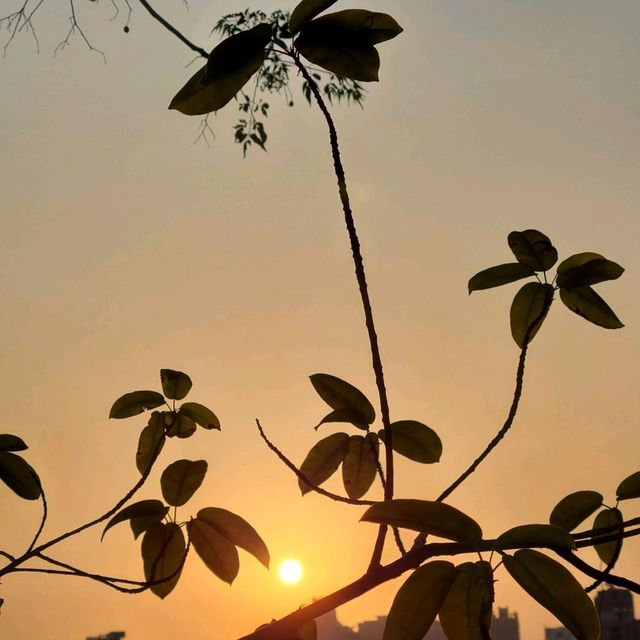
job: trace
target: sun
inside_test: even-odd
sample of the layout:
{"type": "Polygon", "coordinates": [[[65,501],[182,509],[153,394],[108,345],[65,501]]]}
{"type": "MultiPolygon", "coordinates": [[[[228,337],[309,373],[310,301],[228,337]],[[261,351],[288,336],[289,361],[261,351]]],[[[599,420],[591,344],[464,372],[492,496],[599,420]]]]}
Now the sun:
{"type": "Polygon", "coordinates": [[[303,573],[302,565],[297,560],[291,559],[287,559],[280,564],[278,570],[279,577],[285,584],[296,584],[301,580],[303,573]]]}

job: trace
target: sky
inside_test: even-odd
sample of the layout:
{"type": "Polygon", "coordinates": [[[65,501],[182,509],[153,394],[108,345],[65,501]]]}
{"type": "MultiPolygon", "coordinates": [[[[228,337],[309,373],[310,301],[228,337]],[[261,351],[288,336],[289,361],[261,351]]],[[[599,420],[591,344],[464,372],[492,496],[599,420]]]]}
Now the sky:
{"type": "MultiPolygon", "coordinates": [[[[355,579],[367,568],[376,527],[358,522],[363,510],[299,493],[296,480],[265,446],[255,429],[255,417],[284,452],[299,463],[320,436],[312,428],[327,411],[307,377],[321,371],[349,380],[375,402],[375,382],[322,119],[294,87],[294,108],[274,97],[268,122],[268,153],[252,151],[245,160],[232,139],[233,107],[210,119],[217,137],[211,146],[195,142],[199,121],[166,109],[170,100],[193,72],[191,53],[135,4],[128,35],[123,32],[124,12],[111,21],[113,7],[103,3],[76,3],[85,33],[106,58],[88,50],[79,37],[53,56],[68,27],[66,7],[46,2],[34,19],[41,52],[28,34],[18,34],[0,63],[0,161],[1,431],[21,436],[30,447],[26,455],[43,480],[50,508],[45,540],[102,514],[138,480],[133,457],[145,416],[115,422],[107,418],[112,401],[129,390],[160,388],[160,368],[185,370],[195,383],[188,399],[209,405],[222,421],[222,431],[200,432],[188,441],[170,442],[140,498],[159,497],[160,469],[177,458],[209,460],[208,478],[184,511],[184,518],[206,506],[227,507],[252,523],[270,548],[273,566],[289,556],[301,560],[306,576],[297,586],[288,586],[243,552],[240,573],[232,588],[215,579],[192,553],[179,584],[167,599],[119,594],[85,580],[28,573],[7,575],[0,586],[2,636],[15,639],[70,640],[121,628],[132,639],[235,638],[355,579]]],[[[399,38],[381,45],[381,82],[369,86],[365,108],[333,108],[368,275],[393,418],[420,420],[439,432],[445,447],[438,465],[398,462],[396,496],[432,499],[464,469],[500,428],[509,407],[518,352],[509,332],[508,312],[517,284],[468,296],[467,279],[482,268],[514,260],[505,240],[511,230],[538,229],[550,236],[561,256],[595,250],[627,268],[621,279],[597,287],[626,326],[617,332],[594,327],[556,302],[530,349],[522,408],[504,443],[448,501],[480,522],[488,538],[518,524],[544,522],[560,497],[581,489],[599,490],[611,505],[618,482],[639,469],[640,279],[639,271],[640,11],[633,0],[605,3],[588,0],[414,2],[370,0],[365,8],[390,12],[406,30],[399,38]]],[[[101,540],[99,527],[58,546],[55,556],[88,570],[137,579],[142,574],[139,547],[124,524],[101,540]]],[[[220,15],[238,8],[237,2],[161,1],[155,7],[202,47],[215,45],[208,31],[220,15]]],[[[28,544],[41,516],[39,504],[20,500],[0,487],[0,548],[16,554],[28,544]]],[[[501,572],[496,583],[496,604],[519,612],[522,640],[542,640],[544,627],[558,623],[501,572]]],[[[401,581],[394,581],[339,609],[339,619],[350,625],[385,613],[401,581]]],[[[640,574],[638,543],[628,542],[616,572],[637,579],[640,574]]],[[[639,506],[623,503],[625,517],[639,516],[639,506]]],[[[284,5],[264,1],[254,7],[270,10],[284,5]]],[[[2,0],[2,15],[18,2],[2,0]]],[[[335,8],[365,6],[342,0],[335,8]]],[[[326,487],[340,491],[337,478],[326,487]]]]}

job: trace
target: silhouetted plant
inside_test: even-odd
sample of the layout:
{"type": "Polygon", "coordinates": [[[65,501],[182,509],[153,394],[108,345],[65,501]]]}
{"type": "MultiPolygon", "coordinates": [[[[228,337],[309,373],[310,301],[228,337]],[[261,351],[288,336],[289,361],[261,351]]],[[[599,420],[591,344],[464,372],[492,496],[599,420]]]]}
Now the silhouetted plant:
{"type": "MultiPolygon", "coordinates": [[[[495,573],[503,567],[530,596],[549,610],[579,640],[599,640],[599,615],[587,593],[603,581],[640,592],[640,584],[611,573],[626,538],[640,534],[640,518],[624,521],[619,502],[640,497],[640,471],[622,480],[617,489],[615,507],[607,506],[599,492],[585,489],[566,496],[550,511],[549,523],[528,523],[509,529],[495,539],[485,539],[479,522],[443,501],[474,472],[512,427],[522,393],[527,352],[551,308],[556,291],[567,308],[593,323],[614,330],[624,325],[591,286],[620,277],[624,268],[594,252],[577,253],[560,262],[553,278],[547,275],[559,256],[549,237],[534,229],[510,232],[507,242],[517,261],[485,269],[469,279],[469,292],[496,287],[533,277],[516,292],[510,311],[511,333],[520,350],[513,397],[505,422],[486,448],[456,480],[432,500],[394,499],[394,452],[421,464],[438,463],[444,446],[434,429],[416,420],[390,421],[384,374],[361,250],[351,208],[335,127],[325,100],[348,98],[360,104],[363,94],[359,82],[377,81],[380,61],[376,45],[399,35],[402,29],[390,15],[358,9],[324,13],[337,0],[302,0],[291,13],[243,11],[223,17],[213,28],[225,38],[171,101],[170,107],[188,115],[204,115],[223,108],[236,97],[245,116],[235,128],[235,139],[245,151],[252,143],[264,148],[267,134],[255,114],[266,116],[269,106],[257,93],[284,93],[290,103],[289,68],[294,66],[305,81],[304,95],[318,106],[327,124],[339,194],[348,233],[365,320],[377,389],[381,425],[375,428],[376,408],[357,387],[335,376],[320,372],[310,376],[313,387],[331,411],[319,420],[315,430],[335,422],[357,428],[355,434],[340,431],[319,439],[298,467],[267,436],[258,421],[258,431],[269,447],[296,474],[302,495],[314,490],[334,500],[368,507],[360,520],[379,525],[370,565],[356,581],[244,637],[256,640],[315,637],[314,618],[391,579],[412,572],[396,594],[388,616],[383,640],[421,640],[438,614],[448,640],[485,640],[489,637],[495,573]],[[393,528],[400,557],[384,566],[380,562],[388,528],[393,528]],[[602,572],[585,563],[575,552],[592,546],[607,566],[602,572]],[[341,467],[346,496],[329,492],[320,486],[341,467]],[[595,581],[584,589],[576,578],[547,552],[555,554],[595,581]],[[378,476],[385,492],[382,502],[363,499],[378,476]],[[480,555],[480,560],[458,564],[433,558],[469,554],[480,555]],[[418,534],[410,550],[403,547],[397,529],[407,529],[418,534]],[[302,58],[332,75],[322,89],[319,75],[302,58]],[[596,513],[592,528],[576,533],[571,532],[596,513]],[[240,92],[255,74],[253,97],[240,92]],[[430,542],[430,535],[448,542],[430,542]]],[[[25,443],[15,435],[0,435],[0,476],[19,497],[44,502],[42,523],[27,551],[18,556],[0,552],[8,561],[0,576],[27,569],[22,565],[35,557],[56,567],[30,570],[84,576],[126,592],[149,590],[164,599],[176,585],[191,545],[215,576],[231,584],[238,571],[238,547],[246,549],[268,568],[269,551],[255,530],[239,516],[220,508],[205,507],[187,521],[177,519],[177,508],[186,504],[205,478],[207,461],[177,460],[165,468],[160,480],[163,500],[146,500],[126,505],[145,481],[168,437],[191,438],[198,428],[220,429],[220,422],[209,408],[191,401],[175,407],[190,391],[191,379],[181,371],[161,370],[162,391],[136,391],[120,397],[111,408],[110,418],[123,419],[166,405],[166,409],[152,412],[140,436],[135,462],[141,477],[123,499],[101,517],[45,543],[38,543],[48,512],[39,476],[17,452],[26,450],[25,443]],[[143,582],[90,574],[43,553],[56,544],[108,519],[103,535],[116,524],[128,521],[135,538],[142,536],[143,582]]]]}

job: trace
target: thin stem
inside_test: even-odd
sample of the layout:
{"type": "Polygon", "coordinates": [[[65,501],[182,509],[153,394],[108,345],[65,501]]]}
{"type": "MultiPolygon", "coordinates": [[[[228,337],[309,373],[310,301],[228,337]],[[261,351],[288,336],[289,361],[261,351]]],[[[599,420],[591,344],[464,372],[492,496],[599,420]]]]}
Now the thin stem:
{"type": "Polygon", "coordinates": [[[208,53],[200,47],[194,44],[172,25],[156,12],[154,8],[145,0],[138,0],[141,5],[145,8],[150,15],[174,35],[188,47],[206,59],[208,58],[208,53]]]}
{"type": "Polygon", "coordinates": [[[40,489],[43,508],[43,512],[40,524],[36,532],[32,541],[27,550],[27,553],[31,551],[34,547],[38,540],[44,528],[47,519],[48,513],[48,507],[45,493],[40,480],[36,474],[35,478],[38,485],[40,489]]]}
{"type": "Polygon", "coordinates": [[[269,439],[266,435],[258,419],[256,419],[256,424],[260,434],[267,445],[288,468],[292,470],[300,480],[306,484],[310,489],[335,501],[341,502],[354,505],[365,506],[376,504],[376,501],[349,498],[330,492],[315,484],[304,474],[296,467],[294,463],[287,458],[269,439]]]}
{"type": "Polygon", "coordinates": [[[556,550],[557,554],[582,572],[586,575],[595,579],[600,579],[609,584],[627,589],[637,594],[640,594],[640,584],[623,577],[605,573],[596,569],[571,552],[556,550]]]}
{"type": "Polygon", "coordinates": [[[472,474],[500,442],[510,429],[516,416],[522,394],[525,369],[525,362],[531,335],[546,315],[553,301],[553,292],[549,291],[542,310],[530,324],[525,333],[517,367],[515,388],[512,401],[507,418],[502,427],[484,450],[462,474],[436,498],[437,503],[443,501],[472,474]]]}
{"type": "MultiPolygon", "coordinates": [[[[384,494],[385,501],[393,498],[394,484],[393,454],[391,444],[390,414],[383,369],[368,288],[361,249],[349,200],[345,173],[340,154],[337,132],[333,121],[316,83],[300,60],[295,51],[292,51],[296,66],[308,84],[328,126],[331,150],[338,189],[350,242],[356,277],[361,298],[369,341],[373,367],[380,403],[381,416],[385,435],[385,452],[386,480],[384,494]]],[[[372,555],[372,565],[379,565],[382,553],[386,529],[383,525],[372,555]]]]}

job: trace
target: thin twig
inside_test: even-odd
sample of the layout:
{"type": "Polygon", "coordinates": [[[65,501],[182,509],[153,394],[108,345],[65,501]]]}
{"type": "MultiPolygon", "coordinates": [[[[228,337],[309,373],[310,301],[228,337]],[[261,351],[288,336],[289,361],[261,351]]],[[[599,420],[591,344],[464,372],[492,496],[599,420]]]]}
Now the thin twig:
{"type": "Polygon", "coordinates": [[[44,528],[47,519],[48,513],[48,507],[45,493],[40,480],[38,476],[34,475],[35,479],[40,489],[40,495],[42,502],[43,508],[43,512],[40,524],[33,538],[31,543],[27,549],[27,552],[31,551],[34,547],[38,540],[44,528]]]}
{"type": "Polygon", "coordinates": [[[172,25],[156,12],[154,8],[145,0],[138,0],[139,3],[146,9],[148,13],[188,47],[199,54],[201,56],[206,59],[208,58],[208,53],[202,48],[196,45],[189,40],[179,31],[172,25]]]}
{"type": "Polygon", "coordinates": [[[312,490],[333,500],[349,504],[363,506],[370,506],[377,503],[374,501],[348,498],[328,491],[310,481],[310,479],[298,469],[294,463],[272,443],[266,435],[258,419],[256,419],[256,424],[259,431],[260,435],[268,446],[286,466],[294,472],[298,478],[312,490]]]}

